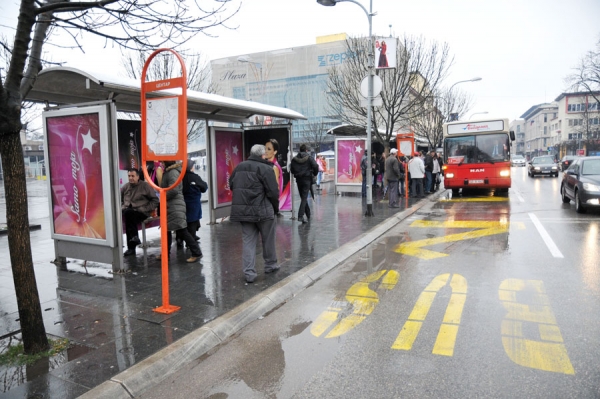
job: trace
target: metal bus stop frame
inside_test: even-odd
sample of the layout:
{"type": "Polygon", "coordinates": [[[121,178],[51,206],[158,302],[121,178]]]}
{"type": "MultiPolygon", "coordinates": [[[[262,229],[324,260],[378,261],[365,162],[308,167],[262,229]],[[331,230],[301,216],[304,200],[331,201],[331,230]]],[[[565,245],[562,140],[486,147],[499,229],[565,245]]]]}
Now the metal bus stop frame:
{"type": "MultiPolygon", "coordinates": [[[[114,77],[101,73],[89,72],[67,67],[53,67],[41,71],[26,100],[34,102],[45,103],[47,108],[52,104],[58,104],[54,109],[60,109],[93,105],[107,104],[110,109],[108,126],[111,154],[110,171],[112,183],[112,194],[114,210],[120,209],[120,196],[117,157],[117,144],[116,135],[117,111],[140,113],[140,82],[132,79],[114,77]]],[[[188,91],[188,119],[205,120],[207,129],[210,121],[240,124],[250,122],[253,115],[261,115],[290,120],[307,119],[302,114],[288,109],[248,101],[233,99],[213,94],[188,91]]],[[[56,260],[61,263],[66,262],[66,256],[86,260],[94,260],[104,263],[112,263],[114,273],[125,272],[122,251],[122,219],[115,216],[121,212],[112,212],[115,242],[110,255],[103,253],[93,255],[97,248],[83,248],[86,244],[55,242],[56,260]]],[[[215,190],[209,182],[209,190],[215,190]]],[[[169,95],[167,90],[163,95],[169,95]]],[[[208,157],[209,165],[212,160],[208,157]]]]}

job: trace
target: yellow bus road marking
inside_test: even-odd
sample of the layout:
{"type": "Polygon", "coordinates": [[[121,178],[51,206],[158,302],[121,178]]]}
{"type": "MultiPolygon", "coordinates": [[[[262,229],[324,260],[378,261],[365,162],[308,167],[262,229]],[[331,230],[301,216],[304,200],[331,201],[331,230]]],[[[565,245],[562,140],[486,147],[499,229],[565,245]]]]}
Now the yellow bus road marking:
{"type": "Polygon", "coordinates": [[[542,281],[536,280],[506,279],[499,286],[499,298],[507,312],[501,324],[502,341],[505,352],[514,363],[526,367],[547,371],[573,375],[575,372],[570,360],[554,315],[542,281]],[[537,323],[540,340],[527,339],[523,337],[523,329],[524,323],[537,323]],[[529,303],[525,304],[518,302],[519,293],[526,294],[529,303]]]}
{"type": "MultiPolygon", "coordinates": [[[[467,288],[467,283],[465,277],[457,274],[453,274],[450,284],[452,290],[452,294],[445,312],[443,322],[440,327],[432,352],[434,354],[446,356],[453,356],[454,348],[464,305],[466,300],[467,288]]],[[[411,350],[421,328],[422,324],[426,317],[438,291],[448,283],[450,274],[443,274],[435,277],[420,295],[408,318],[394,343],[391,348],[399,350],[411,350]]]]}
{"type": "Polygon", "coordinates": [[[444,199],[440,199],[440,202],[508,202],[510,198],[500,197],[472,197],[468,198],[458,198],[444,199]]]}
{"type": "MultiPolygon", "coordinates": [[[[510,225],[508,222],[494,221],[432,221],[416,220],[409,227],[434,228],[479,229],[461,233],[452,234],[440,237],[426,239],[401,243],[396,247],[395,252],[428,260],[448,256],[448,254],[440,252],[424,249],[423,247],[446,243],[471,239],[500,234],[508,232],[510,225]]],[[[523,223],[517,222],[517,227],[521,229],[525,228],[523,223]]]]}
{"type": "Polygon", "coordinates": [[[322,313],[319,316],[311,326],[311,332],[314,336],[319,337],[323,335],[327,330],[331,329],[325,338],[332,338],[340,336],[348,332],[365,320],[367,316],[371,314],[379,302],[379,298],[377,293],[371,289],[370,285],[380,280],[379,289],[386,290],[390,290],[394,288],[399,280],[400,274],[394,270],[380,270],[365,277],[353,285],[347,291],[345,297],[346,301],[341,307],[339,301],[334,302],[336,306],[330,306],[322,313]],[[351,309],[352,313],[348,314],[351,309]]]}

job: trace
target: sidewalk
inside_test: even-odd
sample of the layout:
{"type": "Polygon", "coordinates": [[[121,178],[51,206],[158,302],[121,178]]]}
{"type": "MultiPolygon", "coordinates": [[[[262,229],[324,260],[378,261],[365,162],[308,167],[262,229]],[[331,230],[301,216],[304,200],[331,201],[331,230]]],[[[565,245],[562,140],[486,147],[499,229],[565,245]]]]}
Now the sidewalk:
{"type": "MultiPolygon", "coordinates": [[[[154,258],[160,251],[160,234],[157,228],[148,229],[149,254],[147,267],[143,267],[142,250],[138,248],[136,257],[125,258],[132,273],[114,276],[109,265],[70,259],[65,270],[50,263],[54,258],[54,248],[49,232],[49,209],[45,181],[30,181],[28,185],[30,223],[42,225],[41,230],[31,232],[33,258],[47,334],[68,338],[74,346],[59,360],[45,363],[42,367],[0,368],[0,378],[6,383],[0,389],[1,397],[49,397],[74,398],[91,390],[89,397],[128,397],[137,395],[177,367],[194,360],[259,316],[277,306],[378,237],[407,215],[413,213],[428,201],[402,200],[399,209],[389,209],[386,202],[373,201],[374,217],[365,217],[365,200],[353,195],[334,195],[332,182],[325,183],[321,194],[312,203],[312,220],[306,225],[290,219],[292,214],[287,211],[277,224],[277,251],[281,269],[276,273],[264,275],[261,248],[257,248],[257,270],[259,275],[254,284],[245,284],[242,271],[240,224],[226,220],[214,225],[202,225],[199,233],[204,256],[199,263],[187,264],[185,250],[172,247],[169,273],[171,304],[181,306],[181,310],[167,316],[151,310],[162,304],[160,263],[154,258]]],[[[0,261],[0,338],[1,346],[19,329],[17,308],[10,263],[0,261]]],[[[0,186],[0,226],[6,222],[6,202],[0,186]]],[[[0,236],[0,257],[8,259],[8,236],[0,236]]],[[[208,214],[207,204],[203,204],[205,219],[208,214]]]]}

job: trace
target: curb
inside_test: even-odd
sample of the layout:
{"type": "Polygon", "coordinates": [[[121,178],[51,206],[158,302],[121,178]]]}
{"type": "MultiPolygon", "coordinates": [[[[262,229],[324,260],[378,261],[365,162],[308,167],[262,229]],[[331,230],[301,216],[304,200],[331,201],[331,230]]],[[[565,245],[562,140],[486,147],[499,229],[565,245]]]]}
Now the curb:
{"type": "Polygon", "coordinates": [[[199,358],[225,341],[250,323],[283,304],[333,269],[370,244],[405,219],[435,199],[439,198],[446,190],[428,196],[429,201],[420,201],[411,207],[390,217],[375,227],[286,278],[228,312],[187,335],[87,392],[79,397],[83,399],[100,398],[112,399],[121,398],[128,399],[138,397],[143,393],[178,371],[182,366],[201,362],[199,358]]]}

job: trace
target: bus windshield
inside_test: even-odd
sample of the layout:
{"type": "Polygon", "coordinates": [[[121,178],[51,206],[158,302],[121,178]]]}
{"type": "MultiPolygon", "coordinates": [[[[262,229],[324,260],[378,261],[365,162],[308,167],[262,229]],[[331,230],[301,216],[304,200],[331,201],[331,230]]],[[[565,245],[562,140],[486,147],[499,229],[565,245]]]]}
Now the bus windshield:
{"type": "Polygon", "coordinates": [[[509,150],[510,146],[508,134],[503,133],[497,134],[488,134],[453,137],[447,137],[445,140],[445,146],[444,150],[447,157],[446,164],[463,164],[492,163],[497,162],[510,161],[510,157],[509,150]]]}

